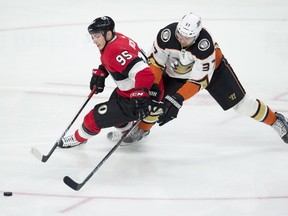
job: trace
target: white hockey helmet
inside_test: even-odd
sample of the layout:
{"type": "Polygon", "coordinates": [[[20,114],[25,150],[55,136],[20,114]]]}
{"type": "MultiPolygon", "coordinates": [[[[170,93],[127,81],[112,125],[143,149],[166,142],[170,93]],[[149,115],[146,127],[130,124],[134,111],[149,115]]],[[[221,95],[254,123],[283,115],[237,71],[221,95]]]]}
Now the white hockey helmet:
{"type": "Polygon", "coordinates": [[[183,18],[179,21],[176,30],[177,28],[178,33],[185,37],[190,38],[194,37],[196,38],[198,37],[201,30],[202,30],[202,27],[201,18],[191,12],[181,17],[183,18]]]}

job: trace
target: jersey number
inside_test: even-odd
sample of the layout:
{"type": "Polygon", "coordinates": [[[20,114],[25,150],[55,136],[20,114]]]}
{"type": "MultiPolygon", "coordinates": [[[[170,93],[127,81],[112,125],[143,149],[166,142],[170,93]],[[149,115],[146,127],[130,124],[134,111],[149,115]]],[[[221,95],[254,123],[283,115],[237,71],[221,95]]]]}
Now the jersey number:
{"type": "Polygon", "coordinates": [[[120,63],[122,66],[126,64],[126,61],[132,58],[132,55],[127,52],[129,51],[123,51],[122,53],[116,56],[116,61],[120,63]]]}
{"type": "MultiPolygon", "coordinates": [[[[209,71],[210,69],[210,63],[204,63],[203,66],[202,70],[205,71],[209,71]]],[[[213,65],[215,62],[215,58],[212,62],[213,65]]]]}
{"type": "Polygon", "coordinates": [[[201,70],[205,71],[209,71],[210,69],[210,63],[204,63],[203,65],[203,69],[201,70]]]}
{"type": "MultiPolygon", "coordinates": [[[[132,54],[131,54],[126,50],[124,51],[120,54],[116,56],[116,61],[120,63],[122,66],[126,64],[127,60],[129,60],[133,58],[132,54]]],[[[140,50],[138,53],[138,57],[140,58],[146,63],[148,62],[147,58],[144,52],[145,51],[140,50]]],[[[136,48],[136,43],[134,41],[130,40],[129,39],[129,44],[135,51],[137,47],[136,48]]]]}
{"type": "MultiPolygon", "coordinates": [[[[116,56],[117,63],[118,61],[122,66],[126,64],[126,60],[130,60],[133,56],[132,55],[127,52],[129,51],[123,51],[122,53],[116,56]]],[[[145,63],[148,63],[148,60],[144,52],[145,51],[141,51],[139,52],[138,53],[138,57],[142,59],[145,63]]]]}

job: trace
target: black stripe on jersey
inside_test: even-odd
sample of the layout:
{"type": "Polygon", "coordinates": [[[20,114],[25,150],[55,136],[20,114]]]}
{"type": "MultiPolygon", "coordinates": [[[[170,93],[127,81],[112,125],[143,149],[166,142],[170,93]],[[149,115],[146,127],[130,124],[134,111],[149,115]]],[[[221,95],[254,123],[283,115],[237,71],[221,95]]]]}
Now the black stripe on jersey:
{"type": "Polygon", "coordinates": [[[99,69],[107,73],[109,72],[107,70],[102,64],[98,66],[98,70],[99,69]]]}
{"type": "MultiPolygon", "coordinates": [[[[185,49],[190,52],[199,59],[205,59],[212,55],[215,49],[214,44],[214,43],[210,34],[203,28],[200,33],[194,44],[185,49]]],[[[177,39],[175,34],[177,25],[179,23],[171,23],[159,31],[158,35],[157,36],[157,43],[160,48],[164,50],[166,49],[170,49],[177,50],[181,51],[181,47],[180,43],[177,39]]]]}
{"type": "Polygon", "coordinates": [[[139,57],[137,57],[133,59],[122,72],[123,73],[116,72],[112,72],[110,73],[115,80],[117,81],[124,80],[128,78],[128,75],[132,67],[136,64],[141,61],[144,61],[139,57]]]}
{"type": "Polygon", "coordinates": [[[181,50],[181,46],[179,42],[176,38],[175,34],[176,28],[178,23],[175,22],[168,25],[159,31],[159,32],[157,36],[157,43],[160,48],[164,50],[164,49],[168,48],[169,49],[176,49],[181,50]]]}
{"type": "Polygon", "coordinates": [[[207,30],[203,28],[200,33],[197,39],[194,44],[187,49],[187,51],[189,51],[199,59],[205,59],[212,55],[215,50],[215,48],[213,40],[211,36],[207,31],[207,30]],[[203,47],[204,44],[204,49],[203,47]]]}

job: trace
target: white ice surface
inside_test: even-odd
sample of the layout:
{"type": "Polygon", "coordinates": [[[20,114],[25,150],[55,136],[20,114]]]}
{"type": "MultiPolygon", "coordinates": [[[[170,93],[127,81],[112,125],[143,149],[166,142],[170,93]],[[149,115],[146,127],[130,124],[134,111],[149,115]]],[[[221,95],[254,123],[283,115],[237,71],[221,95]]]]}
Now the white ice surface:
{"type": "MultiPolygon", "coordinates": [[[[46,155],[84,102],[89,92],[88,86],[92,68],[99,65],[99,52],[88,36],[86,29],[89,23],[98,16],[109,15],[116,21],[116,30],[125,34],[136,40],[145,50],[149,49],[159,29],[171,22],[177,21],[189,10],[202,16],[204,24],[216,39],[249,95],[263,100],[273,110],[288,115],[288,71],[287,67],[288,51],[288,2],[284,0],[269,1],[265,0],[236,0],[204,1],[186,0],[173,1],[167,0],[148,1],[46,0],[0,0],[0,145],[0,192],[13,191],[13,197],[0,196],[0,216],[52,216],[56,215],[83,216],[97,215],[106,216],[118,215],[129,216],[192,216],[288,216],[288,147],[271,128],[246,117],[238,116],[233,110],[224,112],[208,94],[204,91],[185,103],[177,119],[163,127],[155,126],[148,138],[135,145],[118,148],[83,188],[77,192],[66,186],[61,179],[67,175],[80,182],[89,174],[114,145],[105,138],[110,129],[105,129],[85,146],[68,150],[57,149],[47,163],[42,163],[29,154],[32,145],[46,155]]],[[[115,86],[109,77],[104,93],[93,97],[69,132],[73,132],[81,124],[83,116],[96,104],[106,100],[115,86]]]]}

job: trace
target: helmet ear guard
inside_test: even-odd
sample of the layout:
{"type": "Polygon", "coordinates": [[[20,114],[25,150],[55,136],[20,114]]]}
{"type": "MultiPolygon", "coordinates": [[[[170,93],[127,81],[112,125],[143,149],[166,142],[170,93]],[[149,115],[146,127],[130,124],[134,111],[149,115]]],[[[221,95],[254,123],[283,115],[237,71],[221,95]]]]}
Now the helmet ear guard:
{"type": "Polygon", "coordinates": [[[196,38],[199,36],[200,32],[202,29],[202,25],[201,18],[191,12],[181,17],[183,18],[179,21],[176,29],[178,33],[185,37],[190,38],[194,37],[196,38]]]}

